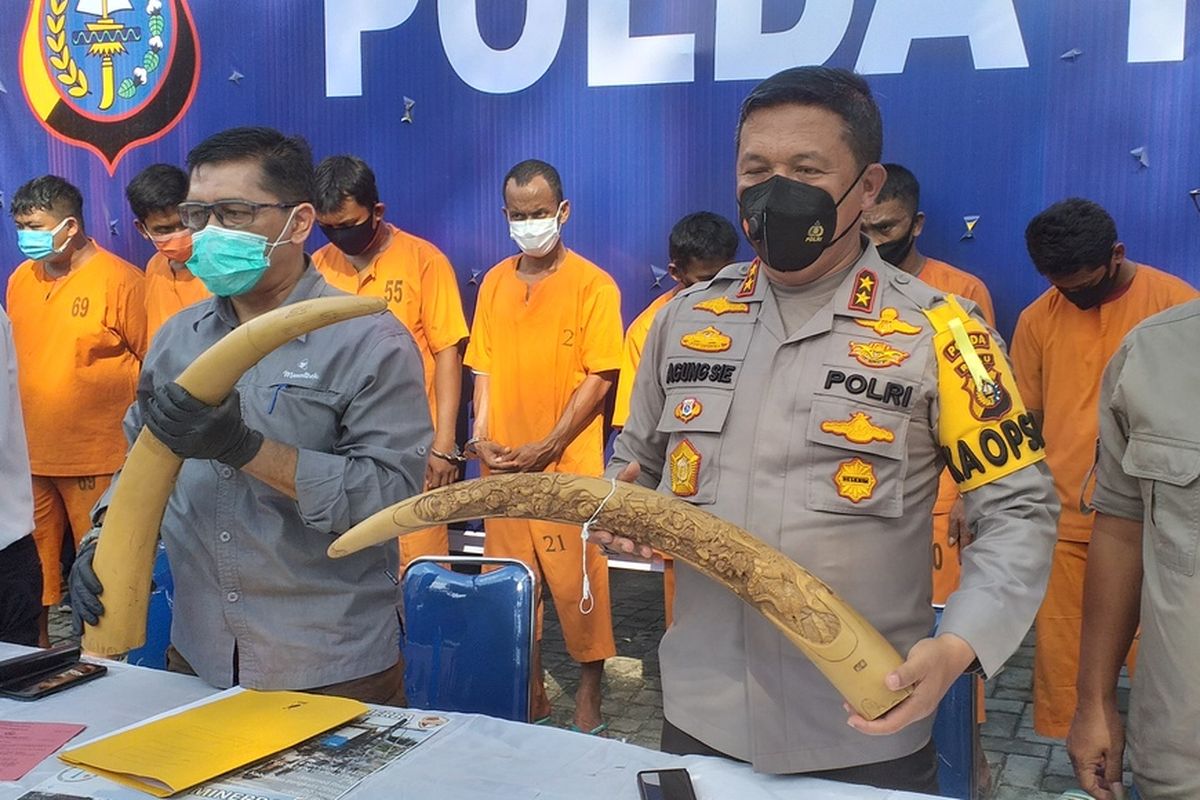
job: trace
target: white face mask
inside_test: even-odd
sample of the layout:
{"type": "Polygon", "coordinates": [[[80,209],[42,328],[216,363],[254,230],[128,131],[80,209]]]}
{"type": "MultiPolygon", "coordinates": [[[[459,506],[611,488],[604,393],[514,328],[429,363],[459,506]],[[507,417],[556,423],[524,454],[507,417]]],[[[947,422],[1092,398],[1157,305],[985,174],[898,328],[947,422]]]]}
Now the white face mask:
{"type": "Polygon", "coordinates": [[[561,228],[558,219],[565,201],[559,205],[554,216],[545,218],[514,221],[509,221],[510,236],[516,243],[523,253],[532,257],[542,257],[551,252],[559,240],[561,228]]]}

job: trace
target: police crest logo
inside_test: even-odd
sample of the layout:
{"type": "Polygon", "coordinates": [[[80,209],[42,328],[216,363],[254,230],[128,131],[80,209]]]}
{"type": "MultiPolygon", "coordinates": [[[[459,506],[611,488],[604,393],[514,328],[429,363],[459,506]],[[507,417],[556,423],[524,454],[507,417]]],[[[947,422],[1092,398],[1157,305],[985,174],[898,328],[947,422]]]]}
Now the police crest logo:
{"type": "Polygon", "coordinates": [[[884,342],[878,341],[860,342],[850,341],[849,346],[849,354],[862,365],[875,369],[891,367],[901,365],[911,354],[893,347],[884,342]]]}
{"type": "Polygon", "coordinates": [[[875,442],[894,442],[895,434],[891,431],[876,425],[872,422],[870,415],[864,412],[859,411],[853,413],[849,420],[826,420],[821,423],[820,429],[824,432],[842,436],[852,443],[861,444],[869,444],[875,442]]]}
{"type": "Polygon", "coordinates": [[[856,324],[871,329],[878,335],[885,337],[894,334],[915,335],[921,332],[924,328],[909,323],[899,318],[899,312],[893,306],[882,309],[878,319],[853,319],[856,324]]]}
{"type": "Polygon", "coordinates": [[[703,410],[703,405],[696,397],[687,397],[676,406],[673,413],[676,418],[685,424],[700,416],[703,410]]]}
{"type": "Polygon", "coordinates": [[[870,313],[874,307],[878,284],[878,278],[872,270],[862,269],[855,277],[848,306],[848,310],[870,313]]]}
{"type": "Polygon", "coordinates": [[[200,55],[195,27],[187,0],[32,0],[21,44],[20,72],[27,103],[40,123],[57,139],[95,152],[112,175],[122,157],[133,147],[158,139],[174,127],[190,106],[198,84],[200,55]]]}
{"type": "Polygon", "coordinates": [[[701,459],[701,455],[688,440],[684,438],[668,456],[668,463],[670,470],[672,492],[678,496],[685,497],[694,496],[698,490],[698,482],[701,459]]]}
{"type": "Polygon", "coordinates": [[[680,343],[683,347],[691,350],[708,353],[724,352],[732,346],[732,338],[710,325],[701,330],[681,336],[680,343]]]}
{"type": "Polygon", "coordinates": [[[1003,377],[997,369],[990,335],[985,332],[973,331],[969,335],[969,339],[989,377],[990,381],[981,388],[972,375],[957,344],[953,342],[943,348],[943,355],[961,378],[963,391],[969,396],[969,411],[975,419],[986,422],[1004,418],[1012,411],[1013,405],[1011,397],[1003,382],[1003,377]]]}
{"type": "Polygon", "coordinates": [[[859,458],[855,458],[840,464],[834,478],[838,494],[856,504],[871,497],[877,484],[874,468],[870,463],[859,458]]]}
{"type": "Polygon", "coordinates": [[[825,234],[825,230],[819,221],[818,222],[814,222],[808,231],[805,239],[806,243],[819,243],[823,241],[825,234]]]}
{"type": "Polygon", "coordinates": [[[709,312],[717,316],[721,316],[728,313],[748,313],[750,308],[749,304],[736,302],[730,300],[723,295],[716,298],[699,302],[692,306],[694,310],[700,310],[709,312]]]}

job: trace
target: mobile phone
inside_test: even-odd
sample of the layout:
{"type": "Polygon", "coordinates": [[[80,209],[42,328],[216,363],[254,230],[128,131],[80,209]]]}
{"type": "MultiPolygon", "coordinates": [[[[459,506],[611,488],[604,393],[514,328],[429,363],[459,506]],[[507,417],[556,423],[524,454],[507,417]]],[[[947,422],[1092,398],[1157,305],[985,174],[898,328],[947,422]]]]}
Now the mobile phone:
{"type": "Polygon", "coordinates": [[[65,644],[53,648],[36,650],[27,654],[0,661],[0,685],[23,680],[32,676],[43,674],[65,667],[78,661],[80,656],[80,649],[77,645],[65,644]]]}
{"type": "Polygon", "coordinates": [[[78,661],[80,649],[70,645],[37,652],[0,662],[0,695],[20,700],[35,700],[73,686],[99,677],[107,672],[107,668],[102,665],[78,661]]]}
{"type": "Polygon", "coordinates": [[[652,770],[641,771],[637,773],[637,779],[639,791],[642,800],[697,800],[687,769],[678,768],[676,769],[652,770]]]}

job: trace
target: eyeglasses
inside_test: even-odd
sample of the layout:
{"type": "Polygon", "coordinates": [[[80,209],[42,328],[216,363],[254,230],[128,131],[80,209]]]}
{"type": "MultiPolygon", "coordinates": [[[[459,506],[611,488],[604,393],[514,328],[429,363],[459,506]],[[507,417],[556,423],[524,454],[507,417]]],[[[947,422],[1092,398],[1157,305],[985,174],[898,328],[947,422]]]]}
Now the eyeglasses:
{"type": "Polygon", "coordinates": [[[290,203],[259,203],[241,200],[223,200],[215,203],[183,202],[178,207],[182,223],[193,231],[199,231],[206,227],[211,215],[215,215],[219,224],[223,227],[231,229],[243,229],[254,222],[260,210],[266,208],[288,209],[298,206],[300,202],[290,203]]]}

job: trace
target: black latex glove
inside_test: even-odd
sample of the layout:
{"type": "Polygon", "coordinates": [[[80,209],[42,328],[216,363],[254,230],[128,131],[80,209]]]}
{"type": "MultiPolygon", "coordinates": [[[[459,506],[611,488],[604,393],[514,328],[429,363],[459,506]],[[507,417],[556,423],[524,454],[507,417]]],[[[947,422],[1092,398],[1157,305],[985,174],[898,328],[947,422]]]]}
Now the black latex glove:
{"type": "Polygon", "coordinates": [[[218,406],[210,406],[197,399],[176,383],[170,382],[157,387],[143,400],[142,409],[145,426],[178,457],[205,460],[215,460],[239,469],[255,457],[262,446],[263,435],[247,426],[242,419],[239,393],[235,390],[218,406]]]}
{"type": "Polygon", "coordinates": [[[103,587],[94,571],[93,562],[99,537],[99,529],[93,529],[81,540],[79,548],[68,579],[68,583],[72,612],[72,624],[75,636],[82,635],[83,622],[95,626],[104,612],[104,607],[98,596],[103,593],[103,587]]]}

